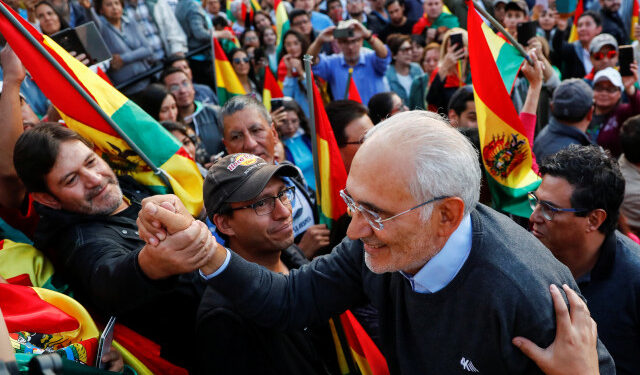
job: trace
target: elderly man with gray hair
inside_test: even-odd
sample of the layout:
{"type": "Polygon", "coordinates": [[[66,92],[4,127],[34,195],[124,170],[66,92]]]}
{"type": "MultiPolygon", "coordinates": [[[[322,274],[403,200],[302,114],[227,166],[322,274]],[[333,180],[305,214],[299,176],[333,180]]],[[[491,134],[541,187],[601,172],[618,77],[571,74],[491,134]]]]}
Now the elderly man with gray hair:
{"type": "MultiPolygon", "coordinates": [[[[529,233],[504,216],[478,203],[481,173],[475,150],[465,137],[435,114],[413,110],[396,115],[372,128],[354,158],[345,189],[341,193],[353,217],[346,238],[328,255],[317,258],[308,265],[287,275],[274,273],[246,261],[228,249],[218,246],[207,265],[199,270],[209,285],[231,300],[239,313],[261,325],[284,330],[299,329],[369,301],[379,310],[381,348],[392,374],[443,374],[466,373],[502,374],[580,374],[615,374],[612,358],[601,343],[595,344],[595,329],[587,315],[580,315],[586,309],[571,289],[578,289],[569,270],[529,233]],[[576,323],[585,316],[581,339],[554,341],[556,331],[551,293],[558,309],[566,309],[557,285],[562,285],[570,300],[578,300],[582,307],[571,309],[572,318],[558,318],[558,339],[573,331],[565,328],[569,321],[576,323]],[[590,350],[580,350],[572,346],[588,336],[593,344],[590,350]],[[577,356],[587,353],[591,360],[581,361],[559,353],[560,347],[577,356]],[[535,358],[535,362],[526,357],[519,348],[535,358]],[[545,352],[537,346],[549,347],[545,352]]],[[[153,217],[141,217],[138,221],[154,221],[153,217]]],[[[151,235],[144,230],[143,239],[151,235]]]]}

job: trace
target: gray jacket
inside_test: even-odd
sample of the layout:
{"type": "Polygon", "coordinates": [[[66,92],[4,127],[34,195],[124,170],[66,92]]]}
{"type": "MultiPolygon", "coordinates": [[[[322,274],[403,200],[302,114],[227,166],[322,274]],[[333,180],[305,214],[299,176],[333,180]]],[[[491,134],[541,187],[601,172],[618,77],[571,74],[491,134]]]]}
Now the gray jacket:
{"type": "MultiPolygon", "coordinates": [[[[186,35],[188,43],[188,49],[191,50],[200,47],[205,44],[210,44],[212,36],[211,30],[206,18],[208,17],[204,10],[200,5],[200,4],[192,0],[179,0],[175,13],[177,19],[186,35]]],[[[211,55],[209,51],[206,55],[211,55]]]]}

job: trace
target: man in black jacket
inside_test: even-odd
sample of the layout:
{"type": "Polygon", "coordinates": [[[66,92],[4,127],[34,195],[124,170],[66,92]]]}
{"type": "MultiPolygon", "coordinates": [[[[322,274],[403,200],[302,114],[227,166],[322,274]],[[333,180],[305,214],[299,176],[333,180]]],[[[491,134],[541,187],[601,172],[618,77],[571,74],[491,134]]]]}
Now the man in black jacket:
{"type": "MultiPolygon", "coordinates": [[[[273,165],[254,155],[241,153],[227,156],[215,163],[209,171],[204,184],[204,198],[208,217],[216,226],[216,230],[226,241],[226,246],[245,259],[275,272],[286,274],[308,262],[298,247],[294,244],[292,210],[296,187],[286,185],[283,177],[295,177],[299,171],[290,164],[273,165]]],[[[324,361],[313,343],[318,331],[328,333],[327,329],[303,329],[284,332],[262,327],[241,316],[229,300],[212,288],[207,288],[199,309],[196,338],[198,344],[198,372],[204,374],[327,374],[324,361]]],[[[330,335],[324,335],[329,344],[319,348],[332,349],[330,335]]]]}
{"type": "Polygon", "coordinates": [[[617,374],[637,374],[640,362],[640,246],[615,229],[618,221],[619,209],[624,197],[625,182],[616,161],[597,146],[586,147],[573,145],[548,158],[540,164],[540,171],[543,177],[541,185],[531,196],[532,207],[536,207],[530,219],[533,234],[564,264],[569,268],[585,297],[593,318],[598,325],[599,336],[610,352],[615,362],[617,374]]]}
{"type": "Polygon", "coordinates": [[[600,15],[596,11],[587,10],[578,17],[577,28],[578,40],[572,43],[567,42],[568,34],[572,29],[568,25],[568,20],[560,17],[557,21],[557,30],[553,37],[551,42],[553,51],[551,57],[553,64],[559,67],[562,73],[563,79],[572,78],[582,78],[592,71],[593,66],[590,59],[590,53],[589,48],[591,41],[594,37],[602,32],[601,19],[600,15]]]}
{"type": "Polygon", "coordinates": [[[41,218],[35,234],[35,247],[50,251],[58,270],[69,282],[77,299],[90,310],[105,318],[115,314],[119,322],[159,344],[166,359],[184,367],[189,367],[190,348],[184,344],[184,338],[194,334],[195,314],[205,286],[195,271],[206,261],[207,247],[215,243],[206,236],[210,234],[204,222],[195,223],[184,232],[166,237],[165,243],[147,245],[139,238],[136,220],[141,207],[139,202],[150,194],[130,178],[118,180],[108,164],[94,152],[91,143],[72,130],[58,124],[42,124],[22,134],[16,143],[14,155],[15,169],[34,201],[41,218]],[[194,255],[193,260],[184,262],[176,257],[176,251],[194,255]]]}
{"type": "Polygon", "coordinates": [[[619,45],[624,45],[629,43],[629,31],[625,25],[618,12],[621,5],[621,0],[600,0],[601,9],[599,11],[602,18],[602,32],[613,35],[617,41],[619,45]]]}
{"type": "MultiPolygon", "coordinates": [[[[209,285],[231,300],[243,316],[261,325],[285,330],[302,328],[369,299],[379,311],[381,348],[392,373],[432,373],[445,374],[471,372],[498,374],[526,374],[541,373],[540,369],[519,351],[521,340],[512,341],[514,336],[528,336],[540,346],[549,346],[555,335],[553,307],[547,293],[550,284],[566,284],[578,289],[571,275],[532,235],[504,216],[477,203],[480,183],[480,170],[474,148],[464,137],[435,114],[416,110],[396,115],[375,127],[357,152],[342,196],[353,215],[347,238],[329,254],[286,276],[273,273],[247,262],[229,250],[217,247],[211,261],[200,270],[208,279],[209,285]]],[[[611,357],[599,342],[600,374],[611,374],[615,371],[611,357]]],[[[581,373],[579,368],[563,369],[560,361],[551,373],[581,373]]]]}

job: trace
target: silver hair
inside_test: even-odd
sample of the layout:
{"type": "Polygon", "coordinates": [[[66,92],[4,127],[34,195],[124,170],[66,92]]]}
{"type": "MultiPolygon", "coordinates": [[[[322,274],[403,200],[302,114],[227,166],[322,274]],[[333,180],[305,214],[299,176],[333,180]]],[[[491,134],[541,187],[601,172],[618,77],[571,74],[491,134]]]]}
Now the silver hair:
{"type": "Polygon", "coordinates": [[[255,109],[267,122],[271,126],[272,120],[269,114],[264,105],[252,97],[242,95],[244,96],[235,96],[230,99],[225,103],[220,112],[221,118],[223,122],[226,117],[231,116],[240,111],[247,109],[255,109]]]}
{"type": "MultiPolygon", "coordinates": [[[[409,181],[409,189],[416,202],[420,203],[439,196],[455,196],[461,198],[464,203],[464,216],[473,210],[479,199],[481,174],[477,151],[464,135],[450,125],[446,119],[436,113],[424,111],[410,111],[397,114],[378,124],[367,132],[363,146],[371,142],[380,142],[393,145],[395,149],[404,150],[411,153],[415,169],[415,173],[409,181]]],[[[421,219],[427,221],[430,217],[433,205],[425,205],[421,212],[421,219]]]]}

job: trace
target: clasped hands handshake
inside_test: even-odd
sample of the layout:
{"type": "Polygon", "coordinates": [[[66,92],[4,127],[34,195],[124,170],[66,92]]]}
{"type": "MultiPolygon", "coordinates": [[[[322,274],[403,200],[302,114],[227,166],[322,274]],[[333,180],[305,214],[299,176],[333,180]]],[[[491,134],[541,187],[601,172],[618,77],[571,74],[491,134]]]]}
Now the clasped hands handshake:
{"type": "Polygon", "coordinates": [[[137,223],[140,238],[147,242],[138,257],[138,262],[143,273],[152,280],[157,280],[201,269],[204,274],[213,273],[220,265],[213,261],[215,254],[219,247],[223,252],[224,248],[218,244],[205,223],[194,219],[186,209],[178,197],[174,195],[156,195],[143,200],[137,223]]]}

